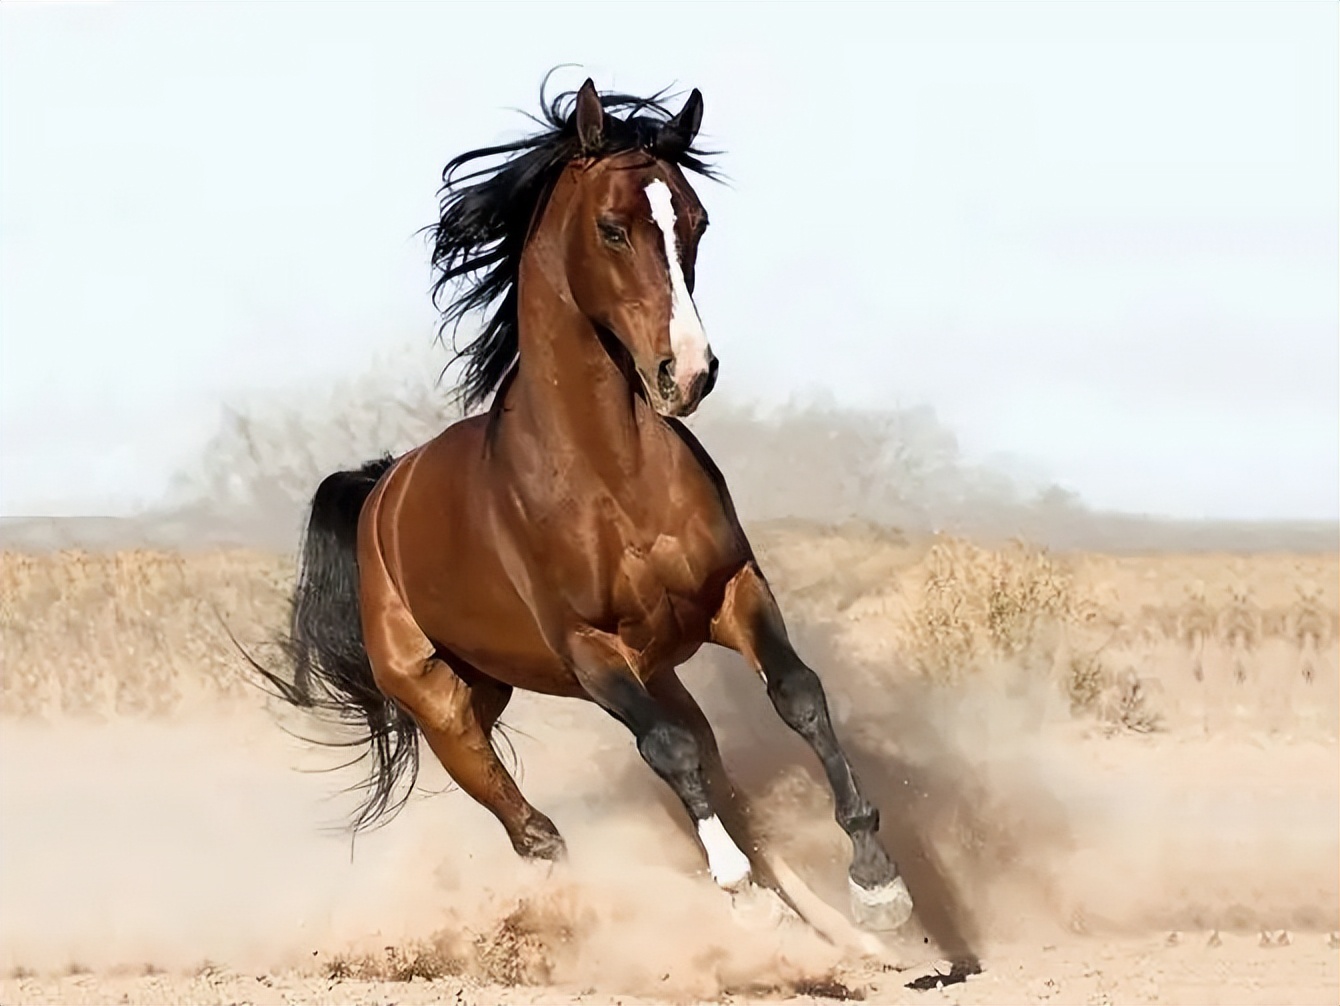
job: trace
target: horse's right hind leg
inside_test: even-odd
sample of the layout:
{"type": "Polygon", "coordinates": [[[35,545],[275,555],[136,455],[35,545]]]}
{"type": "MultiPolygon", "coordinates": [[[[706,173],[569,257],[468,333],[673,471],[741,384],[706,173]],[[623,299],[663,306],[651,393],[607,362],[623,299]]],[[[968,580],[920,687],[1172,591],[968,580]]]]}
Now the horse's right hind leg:
{"type": "Polygon", "coordinates": [[[498,818],[518,854],[528,858],[555,860],[565,855],[565,844],[552,822],[523,798],[513,778],[500,761],[489,736],[510,695],[510,687],[476,675],[467,682],[435,649],[396,598],[375,618],[365,617],[365,643],[378,688],[411,713],[430,747],[450,776],[464,791],[498,818]]]}

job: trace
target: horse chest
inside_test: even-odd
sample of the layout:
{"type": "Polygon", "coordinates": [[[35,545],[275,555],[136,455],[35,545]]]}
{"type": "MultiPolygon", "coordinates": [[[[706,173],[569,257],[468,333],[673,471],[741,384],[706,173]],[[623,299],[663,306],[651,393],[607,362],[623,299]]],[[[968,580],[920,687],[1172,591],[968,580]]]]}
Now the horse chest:
{"type": "Polygon", "coordinates": [[[685,648],[695,649],[706,639],[707,627],[718,600],[710,596],[716,561],[678,536],[660,535],[643,547],[626,546],[618,564],[608,599],[610,620],[617,622],[619,635],[625,644],[654,661],[657,657],[675,655],[685,648]]]}

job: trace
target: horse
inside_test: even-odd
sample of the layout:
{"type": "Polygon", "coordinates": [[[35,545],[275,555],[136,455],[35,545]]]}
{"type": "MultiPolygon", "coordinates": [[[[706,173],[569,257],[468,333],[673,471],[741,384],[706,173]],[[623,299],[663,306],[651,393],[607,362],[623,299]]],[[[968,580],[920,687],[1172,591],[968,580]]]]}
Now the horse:
{"type": "Polygon", "coordinates": [[[493,745],[493,731],[515,689],[592,701],[631,731],[638,753],[683,803],[717,886],[738,893],[755,881],[748,840],[725,807],[734,796],[710,725],[675,670],[708,643],[736,650],[756,673],[781,720],[809,744],[833,792],[836,820],[852,842],[849,876],[853,913],[867,929],[897,929],[912,915],[911,895],[879,836],[880,812],[864,794],[835,731],[821,679],[798,655],[719,468],[683,422],[713,389],[719,370],[693,299],[696,255],[709,218],[686,173],[716,178],[707,153],[695,146],[704,106],[697,88],[673,115],[660,99],[597,91],[592,80],[541,105],[540,130],[517,142],[470,151],[451,160],[443,171],[439,220],[433,228],[434,300],[445,328],[476,311],[487,315],[480,332],[456,354],[465,365],[458,389],[468,414],[421,447],[325,477],[312,498],[286,644],[292,675],[264,674],[288,702],[332,713],[354,726],[372,761],[365,796],[351,824],[355,832],[395,816],[414,788],[421,736],[455,783],[496,817],[519,856],[558,861],[566,847],[554,823],[524,797],[493,745]]]}

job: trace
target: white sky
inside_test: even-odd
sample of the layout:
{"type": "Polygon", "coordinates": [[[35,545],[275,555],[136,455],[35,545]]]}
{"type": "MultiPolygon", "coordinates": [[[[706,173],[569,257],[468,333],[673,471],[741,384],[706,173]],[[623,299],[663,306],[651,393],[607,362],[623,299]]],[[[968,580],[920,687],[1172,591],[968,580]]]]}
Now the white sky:
{"type": "Polygon", "coordinates": [[[975,459],[1006,454],[1055,478],[1095,506],[1186,517],[1340,517],[1340,273],[1337,10],[1333,3],[944,5],[652,4],[175,4],[58,6],[0,5],[0,513],[116,513],[152,498],[213,429],[222,402],[356,374],[388,349],[432,337],[426,247],[414,231],[434,220],[440,169],[452,154],[525,132],[542,73],[557,62],[582,64],[557,80],[648,92],[670,83],[704,90],[706,142],[723,147],[731,186],[697,185],[714,221],[700,255],[698,300],[730,398],[775,403],[820,392],[854,405],[932,404],[975,459]]]}

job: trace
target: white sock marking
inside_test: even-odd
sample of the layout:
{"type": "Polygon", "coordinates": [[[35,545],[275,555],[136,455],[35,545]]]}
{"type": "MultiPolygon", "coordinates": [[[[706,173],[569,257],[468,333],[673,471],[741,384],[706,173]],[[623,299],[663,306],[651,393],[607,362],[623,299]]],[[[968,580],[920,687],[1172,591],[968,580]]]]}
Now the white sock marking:
{"type": "Polygon", "coordinates": [[[708,368],[708,342],[697,311],[687,287],[678,252],[675,232],[676,216],[673,208],[671,191],[664,181],[657,179],[649,183],[645,189],[653,219],[661,229],[663,236],[671,289],[670,343],[678,381],[684,386],[708,368]]]}
{"type": "Polygon", "coordinates": [[[750,871],[749,861],[732,840],[717,816],[698,821],[697,828],[700,841],[706,853],[712,878],[720,887],[731,889],[737,887],[749,877],[750,871]]]}

